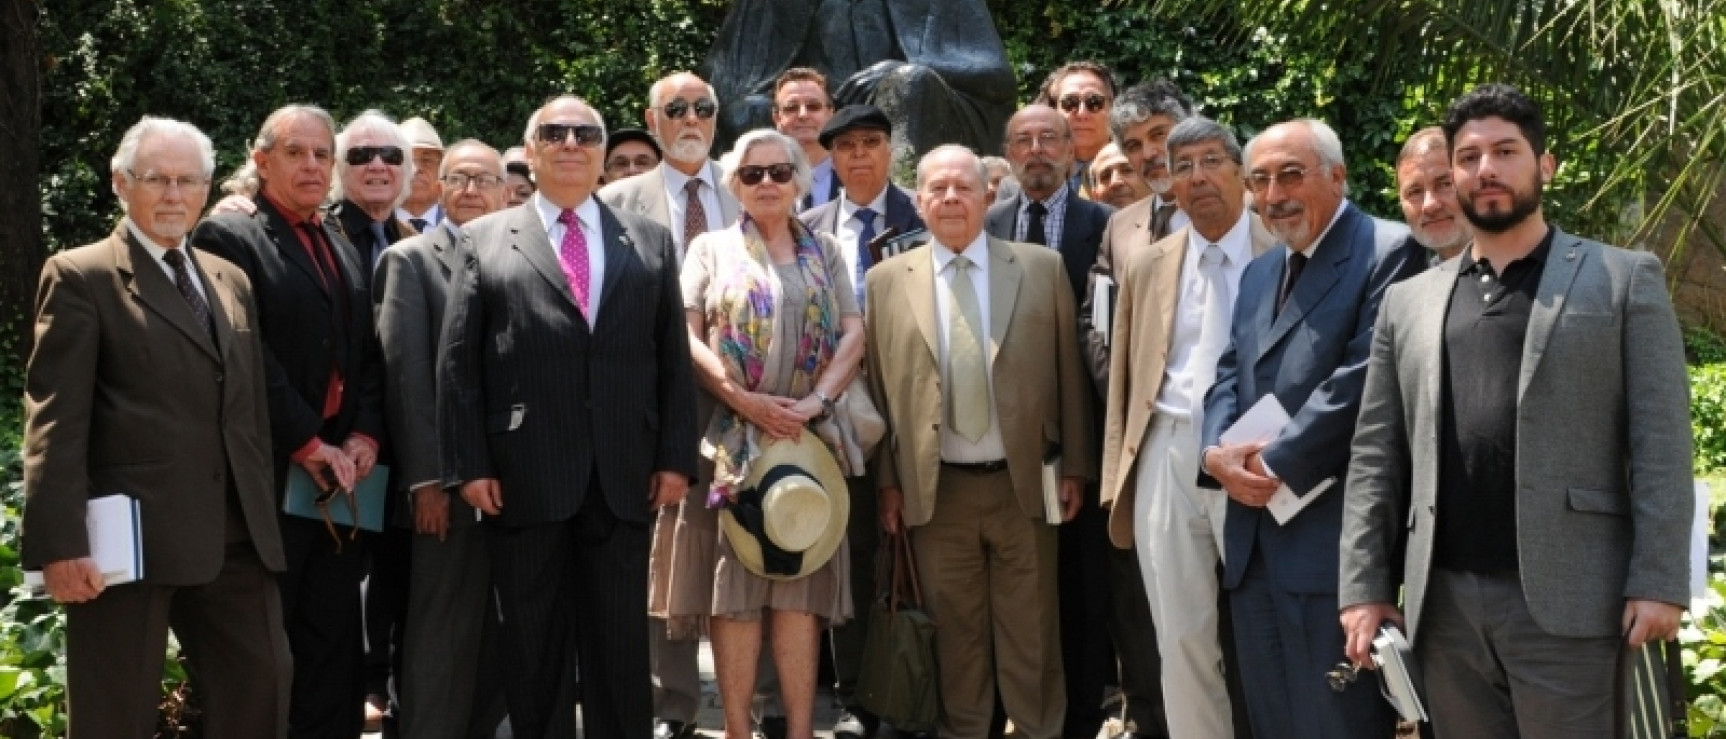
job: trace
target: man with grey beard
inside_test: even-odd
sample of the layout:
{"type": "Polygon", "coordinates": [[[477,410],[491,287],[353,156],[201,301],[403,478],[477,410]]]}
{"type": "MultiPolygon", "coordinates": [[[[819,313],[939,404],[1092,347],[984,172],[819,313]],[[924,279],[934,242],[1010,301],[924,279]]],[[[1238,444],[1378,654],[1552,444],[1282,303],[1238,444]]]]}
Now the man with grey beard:
{"type": "Polygon", "coordinates": [[[1408,138],[1397,159],[1396,170],[1399,201],[1413,240],[1432,251],[1431,263],[1435,265],[1458,255],[1472,238],[1472,228],[1462,216],[1452,181],[1449,149],[1442,128],[1433,126],[1416,132],[1408,138]]]}
{"type": "MultiPolygon", "coordinates": [[[[659,165],[648,172],[606,185],[596,196],[608,206],[651,219],[670,229],[680,261],[690,242],[702,233],[735,224],[740,210],[735,198],[720,185],[725,176],[719,164],[707,158],[713,139],[719,104],[711,86],[693,73],[680,72],[661,79],[652,86],[644,119],[647,130],[656,138],[664,155],[659,165]]],[[[664,617],[650,619],[656,739],[693,739],[696,730],[695,717],[701,700],[697,659],[699,640],[692,634],[670,634],[664,617]]],[[[650,600],[663,601],[661,590],[670,585],[675,533],[679,528],[713,529],[715,513],[705,507],[705,485],[693,484],[683,503],[658,510],[650,566],[650,600]]],[[[770,670],[760,679],[771,682],[770,670]]],[[[705,428],[706,417],[697,420],[705,428]]]]}

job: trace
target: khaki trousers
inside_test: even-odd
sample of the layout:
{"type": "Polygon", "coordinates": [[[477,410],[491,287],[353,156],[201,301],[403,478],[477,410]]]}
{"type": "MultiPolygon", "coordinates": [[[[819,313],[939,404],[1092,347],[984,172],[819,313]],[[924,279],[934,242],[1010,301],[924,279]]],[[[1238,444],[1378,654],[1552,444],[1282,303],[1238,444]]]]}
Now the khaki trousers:
{"type": "Polygon", "coordinates": [[[944,465],[941,471],[932,520],[911,532],[925,604],[937,625],[935,644],[944,714],[940,734],[950,739],[981,739],[987,736],[997,689],[1019,738],[1054,739],[1060,736],[1066,703],[1059,635],[1056,529],[1021,511],[1007,471],[979,474],[944,465]]]}

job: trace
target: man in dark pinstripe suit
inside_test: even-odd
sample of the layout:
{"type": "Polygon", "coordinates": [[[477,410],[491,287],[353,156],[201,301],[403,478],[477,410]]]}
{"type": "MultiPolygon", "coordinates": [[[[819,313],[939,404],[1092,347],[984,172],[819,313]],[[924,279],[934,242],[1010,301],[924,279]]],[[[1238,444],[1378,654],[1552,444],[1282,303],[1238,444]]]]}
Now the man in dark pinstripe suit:
{"type": "Polygon", "coordinates": [[[573,640],[582,669],[585,735],[647,739],[652,723],[646,620],[649,525],[654,508],[681,501],[696,468],[695,396],[673,242],[664,227],[626,213],[615,212],[591,197],[602,169],[603,120],[581,99],[560,96],[530,117],[524,143],[540,191],[525,204],[473,221],[464,228],[472,256],[453,280],[444,327],[439,384],[445,482],[486,515],[493,578],[503,613],[502,646],[511,725],[517,737],[573,737],[573,686],[563,662],[573,640]]]}

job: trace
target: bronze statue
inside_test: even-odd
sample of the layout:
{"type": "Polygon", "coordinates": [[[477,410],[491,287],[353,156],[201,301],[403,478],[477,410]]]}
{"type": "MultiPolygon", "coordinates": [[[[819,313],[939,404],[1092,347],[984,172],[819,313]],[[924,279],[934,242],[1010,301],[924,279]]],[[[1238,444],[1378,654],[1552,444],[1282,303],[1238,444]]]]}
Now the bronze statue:
{"type": "Polygon", "coordinates": [[[793,65],[815,67],[840,84],[832,92],[837,105],[866,102],[880,107],[893,121],[895,150],[919,155],[942,143],[962,143],[985,155],[1000,152],[1003,123],[1015,108],[1016,82],[984,0],[739,0],[730,11],[699,74],[712,83],[722,103],[716,145],[723,150],[742,132],[770,125],[774,79],[793,65]]]}

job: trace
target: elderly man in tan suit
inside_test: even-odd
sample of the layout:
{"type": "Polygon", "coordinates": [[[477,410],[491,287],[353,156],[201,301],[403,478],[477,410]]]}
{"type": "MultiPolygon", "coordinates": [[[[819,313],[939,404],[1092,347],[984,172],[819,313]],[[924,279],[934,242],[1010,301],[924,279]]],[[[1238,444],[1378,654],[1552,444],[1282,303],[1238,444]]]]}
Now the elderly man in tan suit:
{"type": "Polygon", "coordinates": [[[1168,136],[1173,197],[1192,222],[1146,249],[1134,250],[1121,265],[1105,425],[1102,503],[1111,507],[1110,538],[1118,548],[1136,548],[1154,621],[1162,665],[1161,681],[1171,736],[1199,739],[1226,739],[1234,734],[1218,636],[1217,581],[1226,498],[1219,490],[1197,488],[1198,425],[1205,393],[1215,376],[1217,360],[1226,347],[1234,300],[1245,265],[1274,244],[1274,239],[1245,207],[1241,147],[1227,127],[1197,115],[1176,125],[1168,136]]]}
{"type": "Polygon", "coordinates": [[[876,457],[882,524],[892,534],[909,525],[925,600],[939,626],[935,641],[944,711],[941,736],[971,739],[987,735],[997,687],[1019,736],[1041,739],[1059,737],[1066,704],[1058,635],[1055,528],[1045,523],[1043,460],[1056,452],[1063,458],[1058,494],[1064,520],[1077,513],[1084,483],[1095,476],[1087,394],[1090,386],[1077,351],[1075,301],[1058,253],[1039,246],[1002,241],[983,234],[987,174],[974,153],[951,144],[931,151],[918,166],[918,206],[934,242],[880,263],[867,276],[867,354],[872,388],[889,426],[889,446],[876,457]]]}

